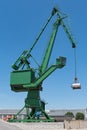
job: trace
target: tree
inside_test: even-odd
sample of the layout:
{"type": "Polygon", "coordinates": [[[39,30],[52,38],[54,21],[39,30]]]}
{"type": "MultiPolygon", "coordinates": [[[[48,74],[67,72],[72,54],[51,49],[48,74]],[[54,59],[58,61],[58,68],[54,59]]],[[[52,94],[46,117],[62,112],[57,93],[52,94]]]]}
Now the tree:
{"type": "Polygon", "coordinates": [[[84,120],[84,114],[80,112],[77,112],[76,115],[76,120],[84,120]]]}
{"type": "Polygon", "coordinates": [[[68,112],[64,115],[70,117],[74,117],[74,114],[72,112],[68,112]]]}

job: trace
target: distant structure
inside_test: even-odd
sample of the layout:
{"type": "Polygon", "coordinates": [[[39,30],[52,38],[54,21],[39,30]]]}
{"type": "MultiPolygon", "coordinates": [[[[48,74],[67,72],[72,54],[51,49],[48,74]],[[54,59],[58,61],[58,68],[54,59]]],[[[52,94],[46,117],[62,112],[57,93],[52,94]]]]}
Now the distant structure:
{"type": "MultiPolygon", "coordinates": [[[[67,120],[72,120],[72,118],[71,117],[67,117],[64,115],[68,112],[72,112],[74,115],[75,116],[77,112],[80,112],[84,114],[85,118],[86,121],[87,119],[87,108],[83,109],[57,109],[49,110],[45,111],[47,112],[49,116],[53,117],[58,121],[64,122],[62,121],[67,120]]],[[[18,109],[0,109],[0,118],[3,119],[5,118],[3,117],[9,116],[13,116],[20,110],[18,109]]],[[[18,118],[24,119],[22,118],[24,118],[26,114],[26,110],[23,110],[20,114],[19,116],[18,114],[18,118]]]]}

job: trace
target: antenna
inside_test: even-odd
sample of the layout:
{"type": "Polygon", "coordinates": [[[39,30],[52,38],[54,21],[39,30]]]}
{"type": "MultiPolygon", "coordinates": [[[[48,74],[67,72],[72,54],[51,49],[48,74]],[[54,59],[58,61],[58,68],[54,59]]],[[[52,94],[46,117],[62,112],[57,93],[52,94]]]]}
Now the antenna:
{"type": "Polygon", "coordinates": [[[77,62],[76,57],[76,48],[74,48],[74,56],[75,68],[75,77],[72,85],[70,86],[74,89],[80,89],[81,87],[81,86],[78,80],[77,75],[77,65],[76,60],[77,62]]]}

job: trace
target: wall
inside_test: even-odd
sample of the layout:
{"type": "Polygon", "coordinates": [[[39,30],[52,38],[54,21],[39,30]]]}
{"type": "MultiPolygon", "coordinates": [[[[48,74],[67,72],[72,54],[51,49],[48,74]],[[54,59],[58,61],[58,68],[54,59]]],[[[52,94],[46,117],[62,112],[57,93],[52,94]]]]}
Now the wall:
{"type": "Polygon", "coordinates": [[[65,129],[75,129],[73,128],[77,129],[82,128],[87,128],[87,121],[83,120],[75,120],[73,121],[64,121],[65,127],[65,129]]]}

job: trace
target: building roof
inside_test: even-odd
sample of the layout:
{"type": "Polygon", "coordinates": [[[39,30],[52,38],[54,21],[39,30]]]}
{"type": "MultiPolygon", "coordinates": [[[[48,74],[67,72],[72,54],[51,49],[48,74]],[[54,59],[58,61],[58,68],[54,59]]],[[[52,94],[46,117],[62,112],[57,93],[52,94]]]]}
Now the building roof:
{"type": "MultiPolygon", "coordinates": [[[[45,111],[49,114],[47,115],[56,116],[63,116],[68,112],[72,112],[75,116],[77,112],[81,112],[81,113],[85,114],[86,109],[57,109],[55,110],[54,108],[53,110],[45,111]]],[[[16,114],[21,110],[17,109],[0,109],[0,114],[7,114],[5,115],[10,114],[16,114]]],[[[21,113],[21,114],[25,114],[26,113],[26,109],[24,109],[21,113]]]]}
{"type": "Polygon", "coordinates": [[[50,110],[49,115],[56,116],[56,115],[60,116],[64,116],[67,112],[72,112],[75,116],[77,112],[81,112],[81,113],[85,114],[85,109],[61,109],[59,110],[50,110]]]}

